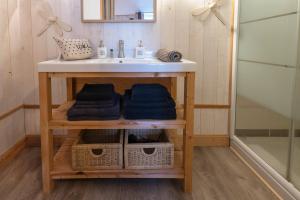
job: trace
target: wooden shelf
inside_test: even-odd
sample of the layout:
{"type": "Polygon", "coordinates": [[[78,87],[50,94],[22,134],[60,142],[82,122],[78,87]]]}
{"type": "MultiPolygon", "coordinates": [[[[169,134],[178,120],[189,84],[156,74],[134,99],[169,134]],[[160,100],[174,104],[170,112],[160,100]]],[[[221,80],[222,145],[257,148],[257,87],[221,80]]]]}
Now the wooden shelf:
{"type": "Polygon", "coordinates": [[[70,138],[67,138],[61,147],[56,154],[54,158],[53,169],[50,174],[52,179],[67,179],[90,178],[169,178],[184,179],[184,171],[182,167],[182,152],[175,152],[175,162],[174,168],[170,169],[140,170],[117,169],[117,170],[113,169],[92,171],[77,171],[72,169],[71,162],[71,146],[74,139],[70,138]]]}
{"type": "MultiPolygon", "coordinates": [[[[163,73],[156,73],[156,69],[151,68],[155,73],[137,72],[133,74],[125,72],[111,72],[109,74],[98,69],[95,71],[75,73],[68,71],[70,69],[75,70],[71,67],[67,71],[61,72],[61,67],[55,63],[46,71],[39,71],[39,78],[40,110],[41,140],[43,174],[43,191],[49,194],[55,185],[54,179],[107,178],[170,178],[183,179],[183,187],[185,192],[192,192],[192,171],[194,119],[195,74],[194,70],[184,70],[183,63],[177,63],[182,69],[178,71],[171,66],[172,70],[177,72],[168,74],[165,70],[169,70],[165,63],[162,63],[163,66],[155,66],[162,69],[163,73]],[[52,129],[66,129],[74,131],[84,129],[183,129],[183,152],[175,152],[175,163],[174,168],[170,169],[148,170],[134,170],[122,169],[116,170],[112,169],[92,171],[77,171],[72,169],[71,162],[71,152],[70,137],[67,138],[64,144],[58,151],[54,157],[53,154],[54,150],[52,129]],[[109,76],[114,77],[114,85],[121,86],[119,91],[129,88],[135,83],[159,83],[167,87],[175,98],[176,96],[177,86],[177,82],[175,78],[168,78],[184,76],[185,81],[184,88],[184,116],[175,120],[128,120],[124,119],[105,121],[68,121],[66,116],[68,109],[75,103],[71,101],[77,91],[81,88],[82,84],[89,83],[105,83],[112,78],[106,78],[109,76]],[[51,80],[54,76],[66,78],[67,96],[68,102],[60,106],[56,109],[52,110],[52,89],[51,80]],[[120,81],[115,77],[123,77],[120,81]],[[60,69],[55,72],[54,68],[60,69]]],[[[85,63],[76,67],[86,68],[85,63]]],[[[70,133],[73,137],[76,134],[70,133]]],[[[177,116],[181,116],[179,112],[177,116]]]]}
{"type": "Polygon", "coordinates": [[[53,110],[53,119],[49,121],[49,128],[52,129],[143,129],[141,128],[150,129],[181,129],[185,128],[186,121],[182,119],[170,120],[128,120],[124,119],[103,121],[68,121],[66,115],[68,110],[75,102],[68,102],[53,110]]]}

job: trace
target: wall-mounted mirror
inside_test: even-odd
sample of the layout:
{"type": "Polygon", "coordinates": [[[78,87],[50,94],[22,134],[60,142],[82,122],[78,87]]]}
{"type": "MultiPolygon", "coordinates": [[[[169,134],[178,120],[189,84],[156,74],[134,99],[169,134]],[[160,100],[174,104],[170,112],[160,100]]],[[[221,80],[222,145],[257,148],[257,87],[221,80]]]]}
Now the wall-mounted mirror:
{"type": "Polygon", "coordinates": [[[103,22],[101,23],[108,22],[156,22],[156,0],[81,0],[82,22],[103,22]]]}

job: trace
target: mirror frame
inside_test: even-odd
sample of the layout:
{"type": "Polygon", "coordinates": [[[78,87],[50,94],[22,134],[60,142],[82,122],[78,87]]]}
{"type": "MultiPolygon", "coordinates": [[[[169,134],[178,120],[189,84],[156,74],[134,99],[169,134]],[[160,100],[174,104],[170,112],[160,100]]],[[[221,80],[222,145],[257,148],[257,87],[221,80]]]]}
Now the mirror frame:
{"type": "Polygon", "coordinates": [[[157,19],[157,0],[153,0],[154,17],[154,19],[152,20],[101,20],[103,19],[97,20],[84,20],[83,17],[83,1],[85,0],[81,0],[81,22],[84,23],[155,23],[157,19]]]}

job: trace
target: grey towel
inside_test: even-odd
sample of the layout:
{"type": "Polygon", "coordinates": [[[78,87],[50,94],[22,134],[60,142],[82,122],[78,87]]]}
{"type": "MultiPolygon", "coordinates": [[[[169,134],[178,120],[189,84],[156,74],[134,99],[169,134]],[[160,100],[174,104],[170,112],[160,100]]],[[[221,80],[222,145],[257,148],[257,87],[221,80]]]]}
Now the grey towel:
{"type": "Polygon", "coordinates": [[[156,53],[157,58],[161,60],[161,61],[168,62],[180,62],[182,58],[182,54],[180,52],[172,50],[164,49],[160,49],[159,51],[158,49],[157,55],[156,53]]]}

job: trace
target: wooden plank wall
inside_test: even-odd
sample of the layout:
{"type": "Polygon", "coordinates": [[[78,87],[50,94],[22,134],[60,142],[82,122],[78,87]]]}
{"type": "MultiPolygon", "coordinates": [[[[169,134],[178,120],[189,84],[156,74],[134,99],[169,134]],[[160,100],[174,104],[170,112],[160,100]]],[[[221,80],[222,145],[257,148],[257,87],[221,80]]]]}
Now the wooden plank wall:
{"type": "MultiPolygon", "coordinates": [[[[80,22],[80,0],[48,0],[57,15],[66,22],[73,26],[73,32],[64,35],[67,37],[80,37],[89,38],[95,47],[101,38],[109,48],[117,48],[117,43],[119,39],[124,39],[126,47],[127,54],[132,54],[138,40],[142,39],[145,46],[149,49],[155,50],[161,47],[165,47],[181,51],[185,57],[198,62],[198,71],[196,77],[196,103],[201,104],[204,108],[196,110],[195,117],[195,133],[203,135],[228,135],[228,109],[224,108],[217,109],[211,108],[205,108],[205,105],[229,105],[229,79],[228,52],[230,37],[229,33],[214,16],[210,16],[206,22],[200,22],[191,16],[190,11],[194,8],[209,3],[209,0],[158,0],[158,19],[156,23],[152,24],[84,24],[80,22]]],[[[42,0],[31,0],[31,21],[26,23],[32,25],[32,48],[31,67],[26,68],[25,75],[29,77],[26,82],[26,87],[25,104],[34,105],[39,105],[38,94],[38,84],[36,64],[40,61],[56,57],[57,53],[55,44],[52,39],[52,31],[39,38],[35,36],[44,24],[36,12],[36,7],[42,0]]],[[[26,109],[25,114],[26,134],[39,134],[39,111],[36,109],[26,109]]],[[[62,97],[66,95],[66,90],[64,86],[64,80],[57,79],[53,81],[55,92],[53,103],[57,104],[65,101],[62,97]]],[[[231,0],[226,0],[224,5],[220,10],[229,24],[231,13],[231,0]]],[[[181,103],[183,98],[182,87],[183,89],[182,80],[179,80],[178,89],[178,96],[181,103]]]]}
{"type": "Polygon", "coordinates": [[[33,79],[33,73],[29,73],[28,69],[33,69],[32,55],[31,24],[31,8],[30,1],[24,0],[0,0],[0,39],[1,43],[0,50],[0,155],[17,143],[19,141],[25,137],[25,126],[24,119],[23,100],[28,96],[33,96],[29,94],[32,90],[29,80],[33,79]]]}

